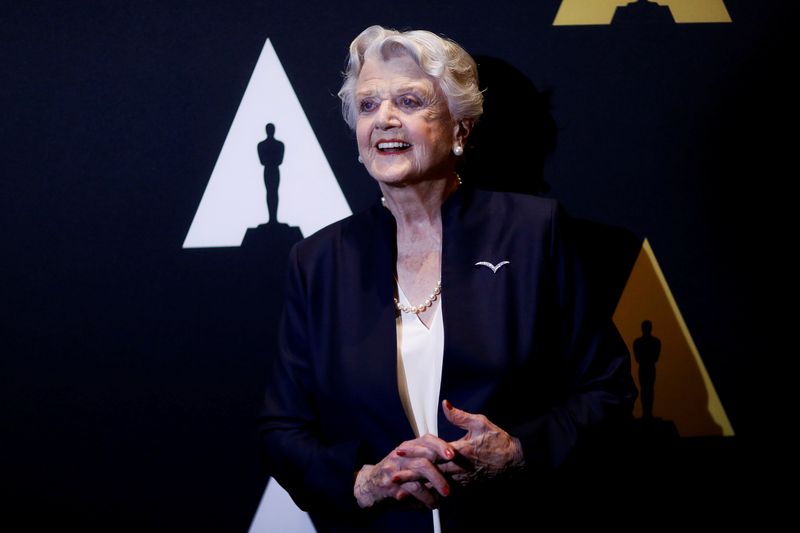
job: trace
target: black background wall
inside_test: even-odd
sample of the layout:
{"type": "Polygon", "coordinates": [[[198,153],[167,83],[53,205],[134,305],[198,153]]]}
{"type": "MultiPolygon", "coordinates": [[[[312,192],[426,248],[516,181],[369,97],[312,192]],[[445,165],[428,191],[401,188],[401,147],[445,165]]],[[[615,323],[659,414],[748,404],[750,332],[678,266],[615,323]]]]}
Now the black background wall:
{"type": "Polygon", "coordinates": [[[791,2],[726,0],[733,24],[679,24],[650,18],[589,27],[552,27],[559,2],[443,2],[211,2],[3,2],[0,12],[0,203],[3,233],[0,278],[0,348],[2,352],[2,468],[7,507],[34,529],[49,524],[105,529],[245,531],[256,508],[265,482],[257,456],[254,426],[280,310],[284,252],[247,247],[183,250],[182,244],[265,39],[270,38],[352,210],[372,202],[376,190],[357,161],[353,136],[340,119],[337,92],[348,42],[369,24],[431,29],[454,38],[475,55],[507,64],[545,96],[556,131],[553,150],[543,167],[518,141],[540,130],[528,92],[503,99],[515,133],[495,157],[516,162],[519,173],[539,173],[572,214],[625,228],[649,239],[744,449],[723,467],[733,473],[753,459],[750,443],[770,441],[772,404],[764,376],[780,365],[782,327],[776,303],[787,298],[788,193],[794,174],[789,155],[796,149],[779,129],[789,125],[789,35],[797,19],[782,6],[791,2]]]}

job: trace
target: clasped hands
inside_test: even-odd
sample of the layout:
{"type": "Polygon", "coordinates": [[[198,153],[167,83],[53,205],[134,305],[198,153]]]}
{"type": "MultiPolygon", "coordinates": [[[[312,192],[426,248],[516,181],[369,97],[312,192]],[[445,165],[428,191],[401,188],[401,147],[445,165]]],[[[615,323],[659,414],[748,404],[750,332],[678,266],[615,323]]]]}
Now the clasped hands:
{"type": "Polygon", "coordinates": [[[376,465],[364,465],[355,477],[354,494],[360,507],[365,508],[387,498],[401,501],[413,498],[429,508],[436,508],[439,496],[446,497],[450,494],[450,484],[454,482],[464,486],[480,480],[493,478],[505,471],[523,465],[522,449],[518,440],[491,422],[483,415],[469,413],[454,407],[445,399],[442,403],[445,417],[456,426],[468,432],[460,439],[449,443],[430,434],[402,443],[376,465]]]}

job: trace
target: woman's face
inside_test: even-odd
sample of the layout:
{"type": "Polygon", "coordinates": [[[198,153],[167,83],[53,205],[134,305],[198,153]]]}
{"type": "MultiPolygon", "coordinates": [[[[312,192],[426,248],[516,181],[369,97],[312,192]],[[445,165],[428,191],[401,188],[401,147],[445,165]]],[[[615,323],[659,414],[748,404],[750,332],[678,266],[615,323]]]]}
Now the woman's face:
{"type": "Polygon", "coordinates": [[[426,180],[448,177],[453,174],[454,160],[451,154],[457,126],[450,116],[445,97],[435,80],[423,72],[413,59],[405,54],[387,59],[369,58],[365,61],[356,84],[357,138],[359,153],[368,172],[377,180],[388,185],[404,185],[426,180]]]}

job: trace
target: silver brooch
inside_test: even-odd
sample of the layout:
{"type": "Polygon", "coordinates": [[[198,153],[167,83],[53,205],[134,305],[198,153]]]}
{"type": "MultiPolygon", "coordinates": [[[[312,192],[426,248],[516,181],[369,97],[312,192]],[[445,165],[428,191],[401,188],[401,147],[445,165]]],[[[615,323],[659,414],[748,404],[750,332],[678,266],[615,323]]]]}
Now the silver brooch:
{"type": "Polygon", "coordinates": [[[474,264],[477,266],[484,266],[492,270],[493,273],[496,273],[499,269],[505,265],[510,264],[510,261],[504,260],[495,265],[487,261],[480,261],[474,264]]]}

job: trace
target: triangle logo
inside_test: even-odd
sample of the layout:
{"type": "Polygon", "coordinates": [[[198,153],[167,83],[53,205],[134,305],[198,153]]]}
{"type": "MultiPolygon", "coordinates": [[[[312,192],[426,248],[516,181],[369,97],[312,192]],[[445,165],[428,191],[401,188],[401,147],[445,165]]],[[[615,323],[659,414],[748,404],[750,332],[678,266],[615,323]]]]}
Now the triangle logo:
{"type": "Polygon", "coordinates": [[[299,228],[302,235],[307,236],[327,225],[351,214],[350,208],[272,45],[267,38],[248,84],[184,242],[183,248],[240,247],[248,230],[269,222],[282,222],[299,228]]]}
{"type": "Polygon", "coordinates": [[[611,25],[616,16],[625,11],[632,20],[643,21],[650,17],[662,17],[662,20],[681,24],[686,23],[731,23],[732,20],[723,0],[576,0],[561,0],[553,25],[558,26],[611,25]]]}
{"type": "Polygon", "coordinates": [[[712,436],[734,436],[734,431],[697,348],[658,263],[649,241],[645,239],[614,313],[614,323],[629,348],[632,358],[631,364],[633,376],[640,393],[635,405],[634,416],[645,420],[668,421],[673,424],[681,437],[712,436]]]}
{"type": "Polygon", "coordinates": [[[247,533],[277,533],[281,532],[304,533],[315,533],[315,529],[309,515],[298,508],[286,490],[274,479],[270,479],[265,490],[258,508],[247,533]]]}

